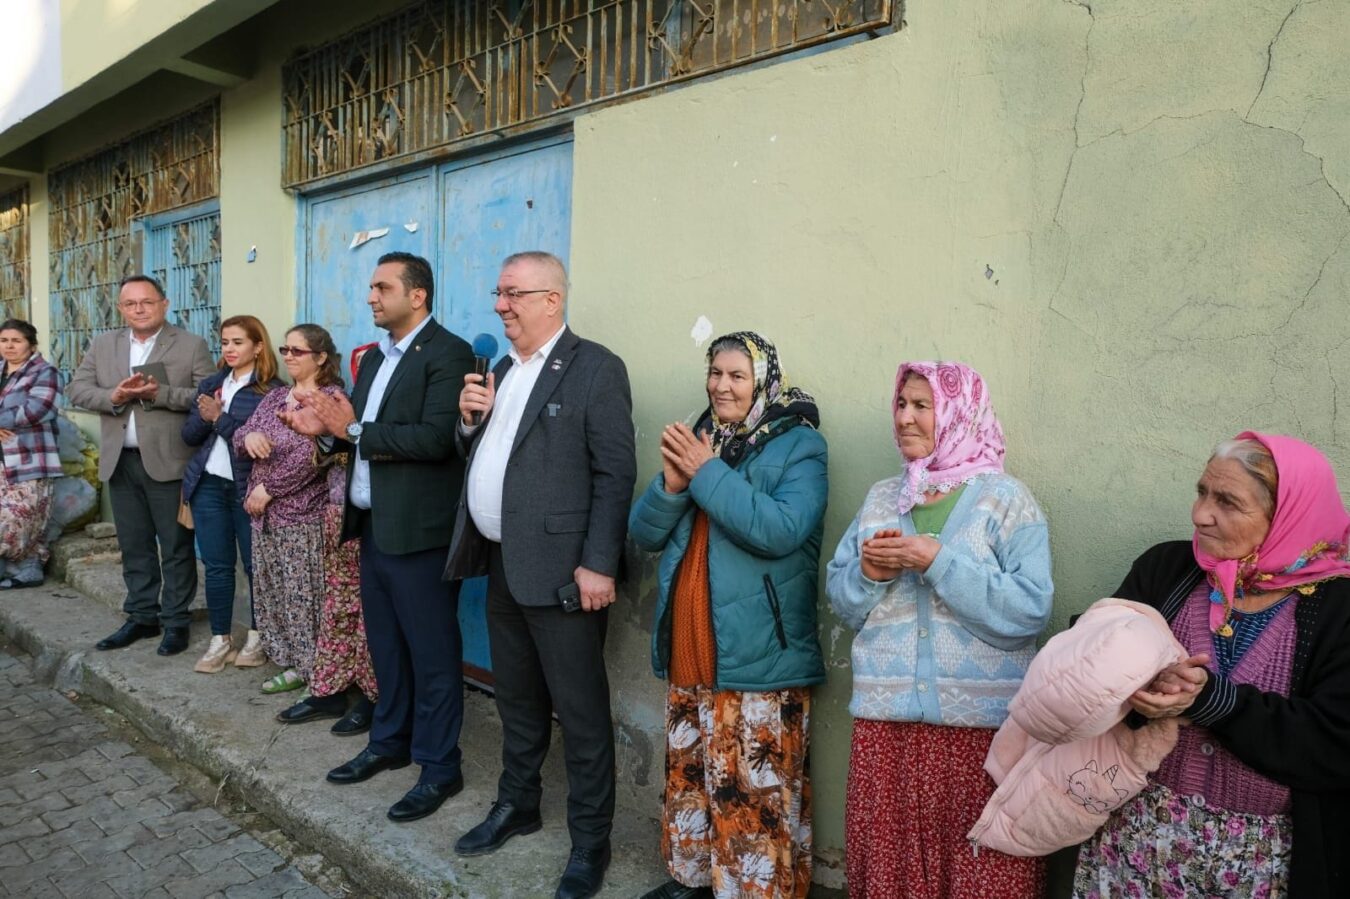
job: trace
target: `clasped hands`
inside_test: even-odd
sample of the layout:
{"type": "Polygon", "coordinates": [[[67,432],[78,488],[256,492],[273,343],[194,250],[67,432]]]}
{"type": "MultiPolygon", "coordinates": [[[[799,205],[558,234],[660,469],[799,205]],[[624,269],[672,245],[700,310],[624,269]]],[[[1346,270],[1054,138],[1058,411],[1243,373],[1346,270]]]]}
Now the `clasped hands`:
{"type": "Polygon", "coordinates": [[[920,535],[906,536],[900,529],[880,529],[862,543],[860,563],[863,574],[871,580],[882,582],[893,580],[906,570],[926,572],[940,551],[942,544],[932,537],[920,535]]]}
{"type": "Polygon", "coordinates": [[[684,491],[702,466],[716,457],[711,445],[711,438],[708,432],[697,435],[686,424],[676,422],[663,429],[660,440],[665,488],[667,493],[679,493],[684,491]]]}
{"type": "Polygon", "coordinates": [[[158,383],[154,378],[138,372],[119,382],[113,389],[110,395],[110,401],[113,406],[123,406],[133,400],[154,401],[157,395],[158,383]]]}
{"type": "MultiPolygon", "coordinates": [[[[1206,653],[1200,653],[1162,669],[1148,686],[1132,694],[1128,701],[1133,709],[1149,719],[1180,716],[1192,706],[1210,676],[1206,666],[1211,657],[1206,653]]],[[[1190,723],[1183,718],[1181,723],[1190,723]]]]}
{"type": "Polygon", "coordinates": [[[212,424],[218,420],[223,410],[223,402],[219,397],[208,394],[202,394],[197,397],[197,405],[199,413],[204,421],[212,424]]]}
{"type": "Polygon", "coordinates": [[[357,420],[353,407],[345,395],[338,393],[329,394],[321,390],[293,390],[292,395],[297,404],[296,408],[279,410],[277,414],[279,419],[295,432],[310,437],[333,436],[346,439],[347,427],[357,420]]]}

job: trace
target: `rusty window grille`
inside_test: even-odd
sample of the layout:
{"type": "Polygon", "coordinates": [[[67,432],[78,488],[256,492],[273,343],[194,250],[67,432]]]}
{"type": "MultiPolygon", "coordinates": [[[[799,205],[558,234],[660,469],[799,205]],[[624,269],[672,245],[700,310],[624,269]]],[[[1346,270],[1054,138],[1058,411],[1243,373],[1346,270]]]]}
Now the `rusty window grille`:
{"type": "Polygon", "coordinates": [[[29,255],[30,251],[28,194],[25,186],[0,196],[0,318],[12,318],[31,319],[29,288],[29,255]]]}
{"type": "Polygon", "coordinates": [[[219,176],[219,107],[214,101],[162,125],[136,135],[84,159],[52,171],[48,176],[50,257],[51,362],[68,380],[94,336],[122,326],[116,306],[118,283],[124,277],[140,270],[144,257],[134,222],[148,216],[218,197],[219,176]]]}
{"type": "Polygon", "coordinates": [[[668,85],[891,25],[901,0],[433,0],[407,8],[346,37],[294,58],[283,69],[284,126],[284,187],[296,187],[381,162],[410,158],[490,134],[526,132],[553,125],[573,112],[668,85]]]}

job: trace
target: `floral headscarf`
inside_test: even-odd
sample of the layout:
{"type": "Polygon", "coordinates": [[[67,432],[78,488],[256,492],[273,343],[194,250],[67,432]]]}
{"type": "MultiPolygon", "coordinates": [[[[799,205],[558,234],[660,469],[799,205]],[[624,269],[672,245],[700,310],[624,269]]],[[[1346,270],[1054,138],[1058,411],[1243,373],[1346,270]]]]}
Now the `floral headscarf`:
{"type": "Polygon", "coordinates": [[[1234,439],[1259,441],[1273,456],[1278,476],[1277,498],[1270,528],[1261,545],[1251,555],[1239,560],[1221,560],[1202,552],[1193,536],[1193,551],[1198,565],[1207,572],[1212,587],[1209,620],[1211,631],[1228,637],[1232,633],[1228,620],[1233,600],[1252,590],[1273,591],[1296,587],[1304,596],[1313,592],[1315,583],[1332,578],[1350,576],[1350,560],[1347,556],[1347,544],[1350,540],[1350,518],[1342,503],[1333,469],[1324,455],[1309,444],[1291,437],[1244,431],[1234,439]]]}
{"type": "Polygon", "coordinates": [[[713,348],[728,340],[737,342],[750,357],[754,381],[751,408],[743,422],[722,422],[711,405],[703,414],[695,428],[695,432],[710,431],[713,451],[730,466],[735,467],[749,447],[759,447],[782,432],[801,424],[819,428],[819,414],[814,399],[806,392],[790,385],[779,364],[777,351],[772,343],[757,333],[745,331],[725,335],[712,342],[706,356],[706,363],[711,366],[713,359],[713,348]]]}
{"type": "MultiPolygon", "coordinates": [[[[917,504],[924,493],[934,491],[949,492],[980,474],[1003,471],[1005,448],[1002,428],[994,412],[981,376],[967,365],[953,362],[905,362],[898,368],[892,402],[893,421],[898,408],[899,393],[911,372],[928,379],[934,398],[934,450],[929,456],[915,460],[905,460],[905,479],[899,498],[899,514],[905,515],[917,504]]],[[[898,449],[900,442],[898,432],[895,436],[898,449]]]]}

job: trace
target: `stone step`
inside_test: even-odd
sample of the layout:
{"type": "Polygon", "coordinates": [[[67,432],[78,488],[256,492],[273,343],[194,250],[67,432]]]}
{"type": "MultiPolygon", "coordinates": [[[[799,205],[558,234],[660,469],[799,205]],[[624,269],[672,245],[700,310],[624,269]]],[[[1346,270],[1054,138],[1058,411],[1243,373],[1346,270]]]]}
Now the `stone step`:
{"type": "MultiPolygon", "coordinates": [[[[92,645],[122,623],[120,561],[102,542],[76,536],[56,545],[59,564],[72,577],[70,586],[52,580],[42,588],[0,592],[0,624],[10,639],[33,657],[36,673],[61,689],[80,691],[124,714],[153,741],[237,793],[293,837],[342,867],[374,896],[543,897],[552,896],[568,852],[561,739],[556,733],[544,773],[543,831],[513,840],[492,856],[460,859],[451,852],[454,840],[483,817],[496,794],[501,736],[494,703],[482,693],[468,692],[463,735],[465,790],[430,818],[403,826],[387,821],[385,811],[417,781],[416,766],[381,774],[365,784],[342,787],[325,783],[324,774],[362,749],[365,739],[343,740],[329,734],[327,723],[292,726],[276,724],[272,716],[299,698],[299,692],[267,697],[257,689],[275,667],[200,675],[191,670],[209,638],[204,622],[194,622],[190,650],[168,659],[155,654],[155,640],[144,640],[124,650],[97,653],[92,645]]],[[[659,783],[641,793],[621,788],[613,838],[614,858],[601,897],[636,897],[666,880],[658,844],[659,783]]]]}

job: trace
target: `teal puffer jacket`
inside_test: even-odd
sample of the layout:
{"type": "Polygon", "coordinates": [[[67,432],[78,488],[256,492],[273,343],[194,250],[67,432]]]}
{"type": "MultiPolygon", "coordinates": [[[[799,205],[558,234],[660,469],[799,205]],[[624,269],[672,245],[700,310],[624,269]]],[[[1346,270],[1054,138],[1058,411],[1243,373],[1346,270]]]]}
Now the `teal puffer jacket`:
{"type": "Polygon", "coordinates": [[[634,542],[645,551],[662,551],[659,567],[659,594],[652,640],[652,664],[657,677],[667,678],[670,653],[672,587],[690,538],[697,507],[709,516],[709,572],[713,628],[716,647],[716,690],[760,692],[821,683],[826,675],[817,632],[817,580],[819,555],[828,490],[826,441],[819,432],[803,424],[782,433],[756,452],[753,448],[734,470],[718,458],[703,465],[685,492],[669,494],[659,473],[632,509],[628,526],[634,542]]]}

